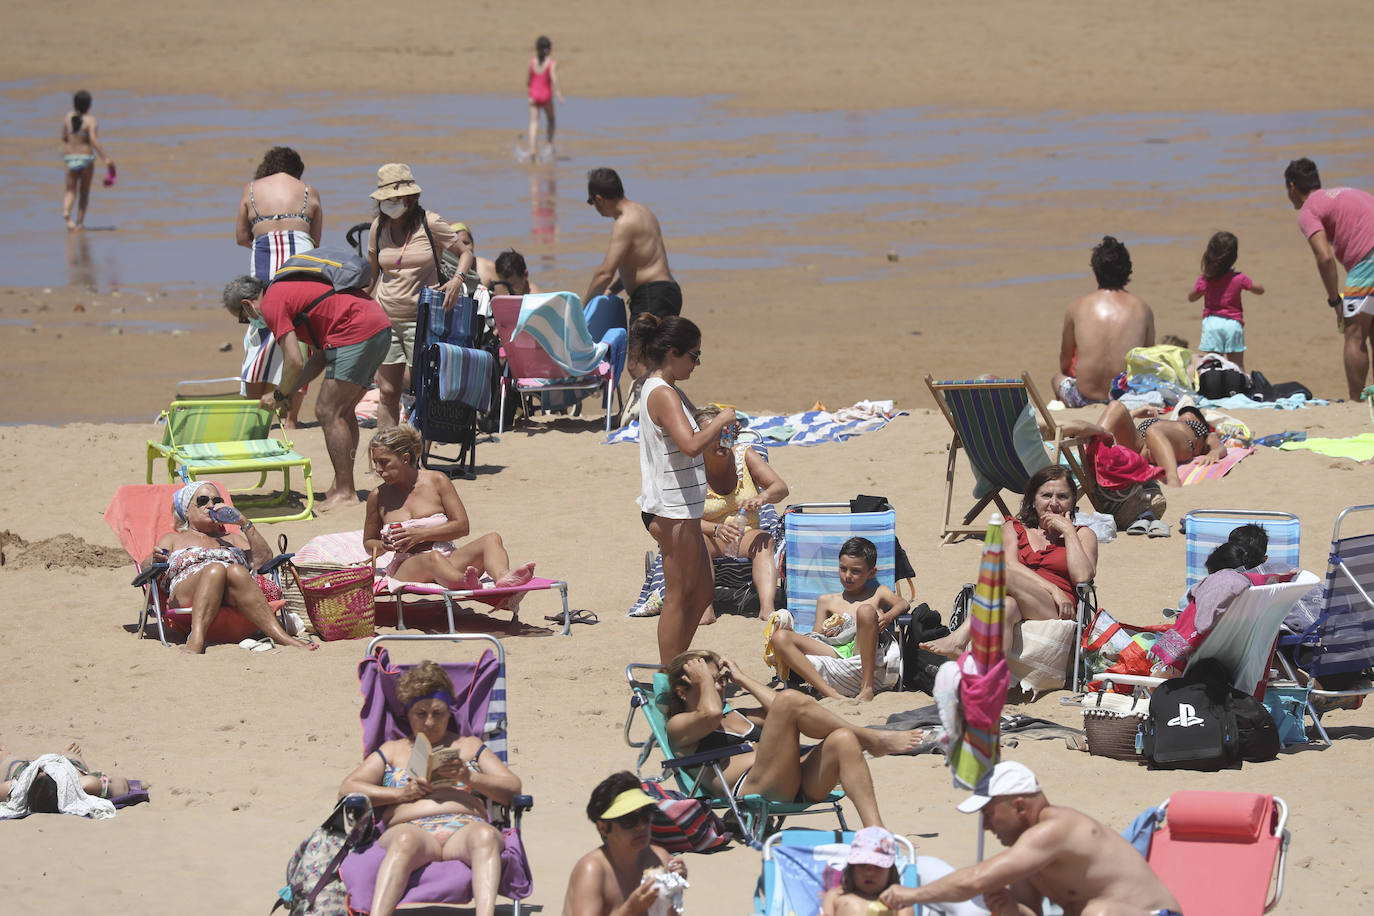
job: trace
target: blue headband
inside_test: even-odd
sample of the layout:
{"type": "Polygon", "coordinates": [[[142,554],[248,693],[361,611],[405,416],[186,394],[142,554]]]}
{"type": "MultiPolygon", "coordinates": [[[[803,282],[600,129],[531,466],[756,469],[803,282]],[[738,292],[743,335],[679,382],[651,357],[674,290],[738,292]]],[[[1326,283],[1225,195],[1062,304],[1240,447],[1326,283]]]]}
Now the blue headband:
{"type": "Polygon", "coordinates": [[[407,715],[412,707],[418,702],[429,699],[439,699],[444,701],[445,705],[451,707],[454,701],[452,696],[446,691],[441,689],[431,693],[414,698],[406,704],[406,711],[407,715]]]}
{"type": "Polygon", "coordinates": [[[195,495],[201,488],[210,484],[203,482],[192,482],[177,490],[173,497],[173,507],[176,517],[182,521],[188,521],[188,512],[195,495]]]}

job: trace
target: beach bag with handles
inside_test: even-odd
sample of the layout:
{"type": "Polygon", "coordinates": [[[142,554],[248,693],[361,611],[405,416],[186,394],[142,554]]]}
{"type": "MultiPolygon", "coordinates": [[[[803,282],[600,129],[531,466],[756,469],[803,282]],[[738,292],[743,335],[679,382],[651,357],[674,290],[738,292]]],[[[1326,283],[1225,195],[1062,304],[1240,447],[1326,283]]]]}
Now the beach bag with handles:
{"type": "Polygon", "coordinates": [[[271,912],[285,906],[293,916],[345,916],[350,912],[347,902],[347,892],[339,875],[339,868],[344,858],[349,852],[370,842],[375,825],[372,807],[367,797],[360,794],[350,794],[339,800],[330,816],[300,844],[288,863],[286,871],[287,884],[278,891],[279,898],[271,912]]]}
{"type": "Polygon", "coordinates": [[[292,564],[290,569],[304,602],[306,613],[312,626],[324,641],[370,638],[375,634],[375,602],[373,586],[375,575],[375,556],[372,564],[364,566],[342,568],[303,578],[292,564]]]}

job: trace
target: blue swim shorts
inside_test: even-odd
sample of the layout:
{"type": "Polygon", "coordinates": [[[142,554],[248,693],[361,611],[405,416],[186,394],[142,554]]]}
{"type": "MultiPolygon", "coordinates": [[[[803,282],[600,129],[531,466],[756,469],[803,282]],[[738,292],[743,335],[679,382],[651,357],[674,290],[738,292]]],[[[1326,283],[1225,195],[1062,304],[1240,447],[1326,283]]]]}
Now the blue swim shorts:
{"type": "Polygon", "coordinates": [[[1199,351],[1223,354],[1245,352],[1244,325],[1237,320],[1213,315],[1202,318],[1202,332],[1199,347],[1199,351]]]}

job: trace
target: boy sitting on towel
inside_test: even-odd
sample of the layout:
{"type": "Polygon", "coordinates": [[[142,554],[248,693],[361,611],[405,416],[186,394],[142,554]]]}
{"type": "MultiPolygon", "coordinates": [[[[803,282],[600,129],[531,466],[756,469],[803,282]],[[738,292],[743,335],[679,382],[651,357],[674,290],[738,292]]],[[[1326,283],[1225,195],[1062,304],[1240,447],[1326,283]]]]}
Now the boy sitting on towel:
{"type": "Polygon", "coordinates": [[[851,697],[868,702],[877,690],[894,688],[900,678],[900,647],[890,632],[894,620],[909,609],[908,602],[873,578],[877,563],[876,545],[861,536],[848,539],[840,549],[838,567],[843,592],[821,595],[816,602],[816,631],[800,635],[791,627],[791,617],[786,610],[775,612],[770,620],[771,646],[775,662],[791,670],[824,697],[851,697]]]}

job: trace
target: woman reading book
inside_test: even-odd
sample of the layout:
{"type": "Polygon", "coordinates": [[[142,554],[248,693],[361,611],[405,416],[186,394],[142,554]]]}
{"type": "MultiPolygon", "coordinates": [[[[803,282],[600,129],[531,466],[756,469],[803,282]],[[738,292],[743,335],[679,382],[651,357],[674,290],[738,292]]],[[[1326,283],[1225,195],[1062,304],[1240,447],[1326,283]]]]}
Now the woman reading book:
{"type": "Polygon", "coordinates": [[[343,781],[339,794],[365,794],[380,812],[385,828],[378,842],[387,851],[379,870],[370,912],[374,916],[391,916],[400,900],[413,871],[431,862],[459,859],[471,867],[474,906],[477,916],[493,916],[500,875],[501,832],[486,820],[485,798],[508,806],[521,789],[521,780],[476,736],[456,734],[451,707],[456,691],[442,667],[429,660],[405,672],[397,682],[397,695],[406,707],[406,720],[412,736],[385,742],[343,781]]]}

